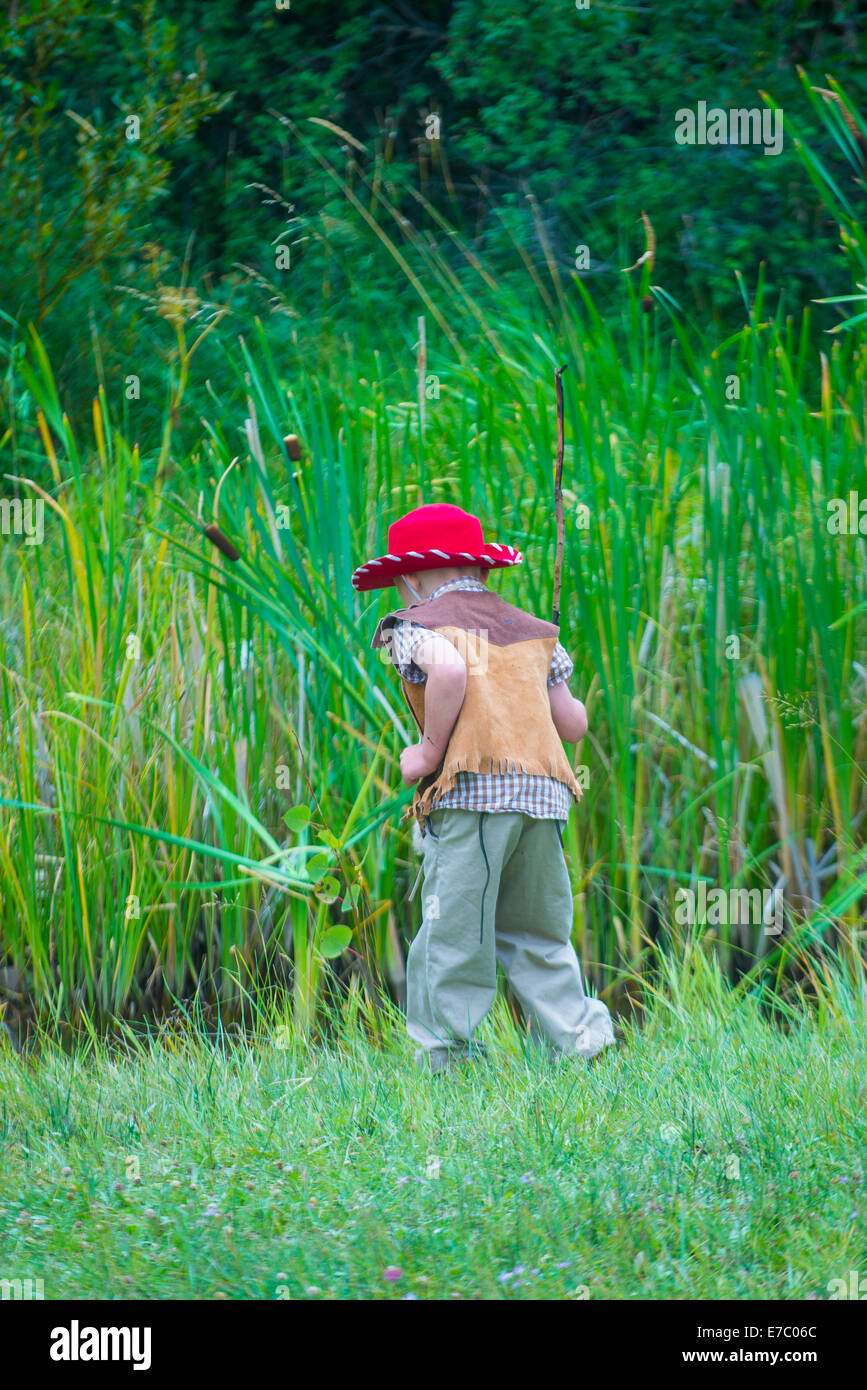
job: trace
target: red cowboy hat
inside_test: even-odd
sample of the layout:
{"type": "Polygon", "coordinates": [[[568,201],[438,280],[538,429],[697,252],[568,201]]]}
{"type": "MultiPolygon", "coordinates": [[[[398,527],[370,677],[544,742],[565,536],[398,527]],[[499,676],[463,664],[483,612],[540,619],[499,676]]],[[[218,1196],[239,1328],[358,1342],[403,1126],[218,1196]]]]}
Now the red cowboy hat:
{"type": "Polygon", "coordinates": [[[370,560],[358,567],[352,575],[352,585],[357,590],[365,591],[390,586],[396,576],[445,567],[487,565],[490,569],[521,564],[523,557],[521,552],[509,545],[485,542],[479,518],[451,504],[430,504],[415,509],[397,520],[388,529],[388,554],[370,560]]]}

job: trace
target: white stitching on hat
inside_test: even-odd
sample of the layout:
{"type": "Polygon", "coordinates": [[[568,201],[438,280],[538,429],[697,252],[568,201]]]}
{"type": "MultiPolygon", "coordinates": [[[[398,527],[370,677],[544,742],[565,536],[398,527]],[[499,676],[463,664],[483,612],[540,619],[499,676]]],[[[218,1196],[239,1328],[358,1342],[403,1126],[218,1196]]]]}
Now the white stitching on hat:
{"type": "Polygon", "coordinates": [[[439,555],[446,559],[450,558],[449,553],[436,548],[433,548],[430,553],[439,555]]]}

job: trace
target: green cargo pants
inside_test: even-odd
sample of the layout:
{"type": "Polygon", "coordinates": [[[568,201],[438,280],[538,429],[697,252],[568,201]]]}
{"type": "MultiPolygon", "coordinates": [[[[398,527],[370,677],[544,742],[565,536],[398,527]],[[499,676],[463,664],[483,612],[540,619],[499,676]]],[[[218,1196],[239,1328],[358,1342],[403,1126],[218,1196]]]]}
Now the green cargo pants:
{"type": "Polygon", "coordinates": [[[574,903],[563,851],[561,823],[516,812],[490,813],[451,808],[431,812],[423,842],[422,922],[407,957],[407,1030],[416,1045],[415,1062],[437,1070],[456,1055],[463,1055],[495,999],[499,962],[537,1041],[546,1040],[559,1054],[592,1057],[615,1040],[610,1014],[603,1002],[585,995],[579,962],[571,942],[574,903]]]}

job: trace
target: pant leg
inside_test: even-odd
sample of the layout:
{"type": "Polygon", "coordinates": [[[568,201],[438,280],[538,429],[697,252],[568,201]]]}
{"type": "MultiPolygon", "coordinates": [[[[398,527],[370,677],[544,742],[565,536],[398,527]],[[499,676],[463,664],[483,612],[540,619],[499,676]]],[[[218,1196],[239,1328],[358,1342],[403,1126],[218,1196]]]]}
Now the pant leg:
{"type": "Polygon", "coordinates": [[[424,843],[423,918],[407,957],[407,1031],[417,1046],[416,1059],[424,1061],[424,1054],[464,1050],[492,1006],[497,987],[495,917],[502,868],[520,839],[522,816],[518,813],[487,813],[452,808],[432,813],[424,843]]]}
{"type": "Polygon", "coordinates": [[[612,1020],[604,1002],[586,996],[578,959],[571,942],[573,919],[572,892],[557,821],[524,816],[521,838],[502,873],[496,918],[497,958],[527,1017],[534,1039],[546,1038],[559,1051],[569,1055],[593,1056],[614,1040],[612,1020]]]}

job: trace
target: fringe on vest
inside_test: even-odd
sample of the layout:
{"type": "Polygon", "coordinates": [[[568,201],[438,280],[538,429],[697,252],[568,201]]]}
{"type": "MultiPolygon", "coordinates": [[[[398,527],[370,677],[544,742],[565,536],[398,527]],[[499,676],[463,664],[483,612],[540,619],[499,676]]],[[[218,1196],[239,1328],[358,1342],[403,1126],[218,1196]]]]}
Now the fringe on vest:
{"type": "MultiPolygon", "coordinates": [[[[453,789],[460,773],[465,772],[477,774],[504,773],[511,772],[546,777],[563,782],[562,764],[536,759],[524,759],[519,762],[466,756],[445,764],[442,771],[433,783],[405,809],[401,823],[413,816],[420,820],[430,813],[432,802],[453,789]]],[[[573,774],[567,783],[576,803],[580,801],[584,791],[573,774]]]]}

